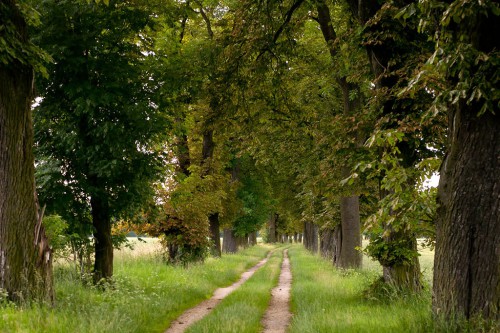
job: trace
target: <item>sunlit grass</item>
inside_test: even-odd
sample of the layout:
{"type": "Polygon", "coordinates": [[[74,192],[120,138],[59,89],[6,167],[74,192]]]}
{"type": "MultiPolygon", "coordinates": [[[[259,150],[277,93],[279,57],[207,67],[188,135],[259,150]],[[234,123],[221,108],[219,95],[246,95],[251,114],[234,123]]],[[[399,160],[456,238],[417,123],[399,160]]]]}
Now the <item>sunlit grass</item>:
{"type": "Polygon", "coordinates": [[[290,332],[304,333],[339,332],[425,332],[432,331],[430,295],[428,289],[421,297],[410,296],[394,299],[389,302],[363,299],[363,291],[381,274],[375,265],[363,270],[337,270],[328,262],[316,256],[310,254],[300,246],[293,246],[289,251],[293,276],[292,291],[292,307],[294,315],[290,332]]]}
{"type": "Polygon", "coordinates": [[[57,298],[55,307],[36,305],[24,308],[19,308],[12,305],[0,307],[0,332],[42,332],[46,333],[59,332],[94,332],[98,333],[107,332],[163,332],[180,313],[211,296],[216,288],[228,285],[237,280],[243,271],[256,264],[271,248],[267,246],[256,246],[235,255],[226,255],[221,259],[208,259],[205,264],[192,265],[187,268],[167,266],[154,251],[147,251],[138,258],[128,250],[117,254],[114,268],[115,276],[113,285],[105,291],[82,285],[73,270],[67,267],[56,267],[54,274],[57,298]]]}

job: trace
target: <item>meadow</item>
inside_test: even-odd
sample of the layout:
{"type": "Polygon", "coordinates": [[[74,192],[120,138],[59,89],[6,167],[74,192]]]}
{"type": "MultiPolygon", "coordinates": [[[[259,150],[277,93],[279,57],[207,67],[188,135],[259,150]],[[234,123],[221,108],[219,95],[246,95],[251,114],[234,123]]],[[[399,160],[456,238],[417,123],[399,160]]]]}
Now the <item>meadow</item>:
{"type": "MultiPolygon", "coordinates": [[[[430,307],[430,292],[428,287],[421,296],[408,296],[377,299],[364,297],[363,292],[380,274],[380,266],[366,257],[363,270],[340,271],[333,269],[330,263],[316,255],[309,254],[301,245],[258,245],[233,255],[225,255],[220,259],[209,259],[203,264],[194,264],[185,268],[165,265],[159,252],[160,246],[155,239],[147,239],[145,243],[135,242],[134,250],[126,249],[115,252],[115,281],[105,290],[82,284],[72,266],[57,264],[54,271],[57,299],[55,306],[41,305],[36,304],[20,307],[4,302],[0,306],[0,332],[83,332],[164,332],[171,322],[185,310],[210,297],[215,289],[229,285],[238,279],[242,272],[253,266],[271,250],[275,249],[266,265],[256,272],[248,281],[222,301],[210,314],[190,328],[187,332],[261,332],[260,320],[270,300],[270,290],[276,285],[282,259],[282,250],[288,247],[293,276],[291,309],[294,315],[289,332],[427,332],[433,329],[430,307]]],[[[421,263],[428,281],[432,265],[432,252],[422,251],[421,263]]]]}

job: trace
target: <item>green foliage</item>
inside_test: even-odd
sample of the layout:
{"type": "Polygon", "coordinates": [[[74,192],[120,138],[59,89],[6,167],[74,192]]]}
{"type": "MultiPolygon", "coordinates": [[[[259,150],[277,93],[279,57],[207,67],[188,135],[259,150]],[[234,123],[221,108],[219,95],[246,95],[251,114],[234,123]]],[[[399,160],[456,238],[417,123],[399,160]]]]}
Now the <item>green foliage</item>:
{"type": "Polygon", "coordinates": [[[440,160],[434,157],[421,160],[418,164],[408,167],[404,165],[399,147],[407,139],[403,133],[396,130],[384,130],[375,132],[365,144],[375,152],[381,152],[371,159],[358,163],[352,175],[343,182],[354,182],[362,180],[378,180],[379,184],[381,197],[378,201],[378,207],[366,220],[364,224],[364,232],[370,236],[371,242],[363,251],[376,259],[383,265],[391,266],[401,264],[409,264],[418,255],[406,239],[392,239],[391,235],[401,231],[408,230],[421,237],[426,237],[428,246],[432,246],[435,238],[434,219],[436,212],[436,188],[424,188],[424,181],[432,176],[439,168],[440,160]]]}
{"type": "Polygon", "coordinates": [[[68,244],[68,239],[66,236],[66,231],[68,227],[68,223],[59,215],[50,215],[44,217],[42,222],[51,248],[56,255],[61,251],[65,249],[68,244]]]}
{"type": "Polygon", "coordinates": [[[239,208],[233,213],[232,220],[232,226],[237,236],[244,236],[256,231],[260,230],[263,225],[268,219],[271,212],[270,202],[269,189],[262,174],[255,165],[255,161],[248,156],[244,156],[234,161],[237,172],[237,179],[238,183],[236,193],[236,200],[240,202],[232,204],[239,208]]]}
{"type": "Polygon", "coordinates": [[[429,21],[426,17],[439,17],[439,23],[435,37],[436,46],[433,54],[429,57],[427,62],[415,78],[410,89],[420,85],[435,78],[446,81],[436,93],[435,104],[434,108],[435,112],[444,111],[443,106],[449,104],[457,104],[462,102],[478,105],[478,115],[498,109],[500,105],[500,93],[497,88],[500,82],[498,74],[500,66],[500,53],[495,48],[483,49],[478,48],[478,37],[472,32],[479,22],[488,20],[495,16],[500,16],[500,5],[494,1],[467,1],[463,0],[455,1],[448,5],[435,1],[427,0],[420,4],[423,15],[423,24],[422,30],[426,29],[429,21]]]}
{"type": "Polygon", "coordinates": [[[418,252],[411,250],[411,244],[409,244],[407,240],[399,239],[388,241],[379,236],[370,238],[370,243],[363,251],[375,259],[380,262],[383,266],[390,267],[397,265],[410,265],[417,256],[418,258],[418,252]]]}
{"type": "Polygon", "coordinates": [[[36,72],[41,74],[46,77],[48,74],[45,65],[53,59],[42,49],[28,40],[26,32],[27,26],[19,26],[21,17],[25,20],[28,25],[37,26],[40,24],[40,20],[39,13],[32,8],[26,1],[21,1],[14,3],[14,7],[9,5],[5,2],[0,3],[0,22],[2,22],[2,26],[0,29],[0,65],[5,66],[17,62],[22,65],[32,67],[36,72]]]}
{"type": "MultiPolygon", "coordinates": [[[[48,211],[60,214],[69,222],[73,230],[78,229],[77,224],[86,224],[90,212],[89,197],[109,203],[110,216],[131,216],[154,195],[152,183],[164,177],[166,157],[164,146],[168,132],[169,122],[161,96],[160,72],[154,66],[156,59],[152,50],[153,42],[149,34],[157,23],[150,15],[154,4],[138,1],[113,1],[108,5],[78,1],[46,1],[35,4],[41,15],[41,25],[34,34],[34,40],[53,56],[55,62],[47,66],[50,74],[47,79],[39,79],[37,83],[41,101],[34,112],[38,185],[41,201],[48,204],[48,211]]],[[[76,232],[82,241],[89,236],[87,229],[84,233],[76,232]]]]}

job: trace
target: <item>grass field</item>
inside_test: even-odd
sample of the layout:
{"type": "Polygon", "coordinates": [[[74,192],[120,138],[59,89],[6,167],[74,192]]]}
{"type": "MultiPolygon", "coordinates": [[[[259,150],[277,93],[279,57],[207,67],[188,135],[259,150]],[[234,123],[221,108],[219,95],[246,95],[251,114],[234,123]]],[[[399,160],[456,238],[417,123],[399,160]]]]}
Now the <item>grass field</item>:
{"type": "Polygon", "coordinates": [[[114,286],[105,291],[82,285],[75,275],[73,270],[65,266],[54,268],[57,304],[53,307],[38,305],[22,308],[17,307],[11,304],[0,306],[0,332],[44,333],[89,332],[101,333],[106,332],[114,333],[141,332],[163,332],[176,317],[186,309],[211,296],[216,288],[228,285],[237,280],[242,272],[257,263],[270,250],[270,246],[260,246],[247,249],[236,255],[226,255],[221,259],[208,259],[204,265],[193,265],[188,268],[166,266],[155,252],[157,248],[155,241],[149,240],[145,243],[136,244],[136,251],[126,249],[116,252],[114,286]]]}
{"type": "Polygon", "coordinates": [[[366,267],[362,270],[352,270],[344,271],[333,269],[329,263],[317,256],[312,255],[299,246],[294,246],[289,250],[292,269],[293,279],[292,294],[292,307],[294,316],[290,332],[295,333],[372,332],[432,332],[430,293],[428,289],[420,297],[410,296],[388,300],[368,300],[363,297],[363,292],[380,274],[381,267],[365,258],[366,267]]]}
{"type": "MultiPolygon", "coordinates": [[[[0,332],[39,332],[50,333],[59,332],[94,333],[113,332],[163,332],[175,318],[185,310],[210,297],[216,288],[229,285],[238,279],[242,272],[254,265],[272,249],[278,247],[266,265],[259,270],[243,285],[221,302],[211,314],[193,326],[188,332],[259,332],[261,328],[260,319],[266,308],[270,298],[269,292],[276,283],[282,258],[282,246],[259,245],[243,251],[236,255],[224,255],[222,259],[208,259],[204,265],[198,264],[185,268],[165,265],[159,253],[160,245],[156,239],[145,239],[145,243],[133,240],[134,250],[126,248],[115,252],[114,284],[105,291],[92,287],[82,285],[73,269],[67,265],[57,264],[54,271],[57,302],[54,307],[42,305],[34,305],[21,308],[10,304],[0,303],[0,332]]],[[[292,292],[292,308],[294,316],[290,332],[304,333],[340,332],[430,332],[433,328],[430,307],[430,292],[428,288],[421,297],[407,297],[390,300],[366,300],[361,293],[380,275],[381,266],[365,257],[363,271],[341,271],[334,269],[330,263],[308,252],[300,245],[288,245],[290,249],[289,253],[293,275],[292,292]]],[[[421,263],[427,282],[431,279],[433,253],[424,249],[421,258],[421,263]]]]}

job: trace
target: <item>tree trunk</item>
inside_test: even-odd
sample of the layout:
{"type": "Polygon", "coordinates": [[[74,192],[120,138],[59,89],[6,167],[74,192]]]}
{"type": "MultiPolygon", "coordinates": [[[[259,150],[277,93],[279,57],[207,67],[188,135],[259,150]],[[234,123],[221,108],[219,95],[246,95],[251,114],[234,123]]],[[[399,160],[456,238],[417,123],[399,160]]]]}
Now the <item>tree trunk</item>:
{"type": "MultiPolygon", "coordinates": [[[[383,274],[384,282],[397,288],[403,288],[414,292],[418,292],[422,290],[423,286],[421,279],[421,274],[419,261],[418,257],[414,257],[410,263],[398,263],[393,265],[383,264],[383,274]]],[[[417,252],[417,241],[415,235],[410,231],[405,229],[397,232],[392,231],[385,239],[386,243],[391,243],[392,241],[396,241],[400,244],[399,246],[403,248],[408,249],[415,253],[417,252]],[[406,244],[403,247],[402,244],[406,244]]]]}
{"type": "MultiPolygon", "coordinates": [[[[399,58],[406,56],[409,51],[400,48],[394,40],[395,39],[387,38],[375,43],[366,46],[367,53],[375,83],[375,88],[387,93],[386,88],[389,92],[394,89],[399,79],[398,75],[395,71],[396,65],[389,63],[399,61],[399,58]]],[[[407,289],[415,291],[420,291],[422,287],[420,269],[418,257],[405,265],[391,266],[384,266],[384,279],[386,283],[390,284],[402,289],[407,289]]],[[[347,2],[351,10],[357,17],[362,26],[371,18],[372,18],[381,7],[383,3],[374,1],[364,1],[348,0],[347,2]]],[[[394,104],[396,97],[390,95],[380,106],[386,116],[390,116],[391,123],[385,126],[394,126],[397,122],[397,115],[403,115],[412,111],[411,110],[401,109],[395,109],[394,104]]],[[[398,237],[402,237],[397,240],[400,244],[408,244],[407,248],[401,250],[413,251],[416,250],[415,239],[408,239],[414,235],[410,232],[394,232],[390,226],[384,226],[384,233],[389,234],[393,242],[398,237]]],[[[415,151],[407,149],[400,144],[398,147],[402,153],[398,157],[405,161],[406,167],[412,167],[415,161],[409,162],[410,160],[415,159],[415,151]]],[[[373,25],[369,27],[373,33],[375,28],[382,35],[387,32],[386,27],[382,25],[380,27],[373,25]]],[[[410,227],[407,225],[402,225],[398,227],[403,230],[410,227]]],[[[402,35],[398,38],[410,38],[406,35],[402,35]]]]}
{"type": "Polygon", "coordinates": [[[333,259],[334,249],[334,232],[335,231],[330,228],[325,228],[320,231],[320,252],[322,257],[326,259],[333,259]]]}
{"type": "Polygon", "coordinates": [[[177,169],[178,173],[184,177],[188,177],[190,174],[189,168],[191,165],[191,161],[189,151],[188,139],[186,134],[182,134],[177,140],[177,145],[176,143],[177,151],[177,155],[178,165],[177,169]]]}
{"type": "MultiPolygon", "coordinates": [[[[215,146],[215,142],[213,140],[213,130],[206,129],[203,134],[202,151],[202,162],[201,164],[203,168],[202,174],[203,176],[208,175],[213,172],[212,168],[212,164],[213,154],[215,146]]],[[[217,257],[221,257],[220,231],[219,212],[214,212],[209,215],[209,233],[211,241],[211,247],[210,251],[213,256],[217,257]]]]}
{"type": "MultiPolygon", "coordinates": [[[[30,106],[33,95],[33,70],[31,66],[22,64],[15,58],[6,65],[0,61],[0,289],[6,290],[9,299],[20,303],[34,299],[53,302],[52,256],[41,221],[43,216],[38,212],[34,178],[33,131],[30,106]]],[[[0,17],[6,20],[5,24],[12,24],[18,35],[9,38],[18,38],[17,42],[24,46],[28,43],[27,28],[25,22],[14,1],[8,0],[2,2],[0,17]]]]}
{"type": "MultiPolygon", "coordinates": [[[[361,268],[361,253],[356,248],[361,246],[361,232],[359,212],[359,197],[354,195],[346,197],[342,197],[340,201],[341,213],[341,218],[340,233],[336,232],[336,252],[334,256],[336,266],[340,268],[361,268]]],[[[348,117],[356,114],[361,108],[361,95],[359,86],[353,83],[349,83],[345,76],[337,76],[336,78],[342,92],[344,108],[343,113],[348,117]],[[358,97],[352,98],[353,93],[358,97]]],[[[337,36],[332,24],[330,10],[327,4],[322,1],[317,1],[318,21],[325,41],[326,42],[333,61],[339,51],[335,48],[337,36]]],[[[354,149],[361,145],[360,140],[361,135],[355,131],[351,139],[355,143],[350,147],[354,149]]],[[[343,177],[348,177],[351,171],[351,167],[347,166],[342,171],[343,177]]]]}
{"type": "Polygon", "coordinates": [[[169,242],[167,243],[168,257],[168,262],[172,264],[176,264],[179,258],[178,259],[179,251],[179,245],[174,243],[169,242]]]}
{"type": "Polygon", "coordinates": [[[236,238],[232,229],[224,229],[223,232],[223,252],[226,253],[236,253],[238,247],[236,238]]]}
{"type": "Polygon", "coordinates": [[[304,222],[304,244],[305,248],[314,253],[318,252],[318,230],[319,230],[318,226],[313,223],[309,222],[304,222]]]}
{"type": "Polygon", "coordinates": [[[248,246],[248,236],[235,236],[236,240],[237,250],[239,250],[241,248],[247,248],[248,246]]]}
{"type": "Polygon", "coordinates": [[[340,205],[341,213],[341,223],[339,231],[341,242],[336,244],[336,245],[340,251],[335,262],[336,266],[340,268],[360,268],[362,263],[362,254],[357,248],[361,248],[361,231],[359,211],[359,196],[352,196],[350,197],[342,197],[340,205]]]}
{"type": "Polygon", "coordinates": [[[221,257],[221,252],[220,231],[219,213],[214,213],[209,216],[209,224],[211,243],[211,252],[212,256],[217,257],[221,257]]]}
{"type": "MultiPolygon", "coordinates": [[[[486,110],[483,115],[478,116],[481,105],[460,100],[458,104],[448,106],[448,151],[441,167],[441,175],[438,190],[438,206],[436,224],[436,247],[434,268],[433,307],[435,314],[450,318],[451,316],[470,318],[479,316],[487,320],[500,321],[500,110],[497,97],[496,101],[492,101],[493,108],[486,110]]],[[[500,17],[491,12],[488,16],[471,17],[465,25],[459,24],[452,27],[453,39],[460,40],[467,36],[470,40],[470,45],[482,52],[487,53],[500,50],[500,40],[497,34],[500,29],[500,17]]],[[[498,55],[494,56],[490,55],[488,60],[490,64],[489,71],[498,71],[498,55]]],[[[463,78],[452,77],[448,79],[454,83],[466,80],[473,80],[468,75],[463,78]]],[[[473,64],[467,74],[478,75],[473,64]]]]}
{"type": "Polygon", "coordinates": [[[477,109],[463,103],[458,107],[453,109],[449,116],[450,127],[449,132],[450,150],[442,165],[438,194],[438,206],[436,226],[436,247],[434,268],[433,299],[434,312],[449,317],[454,315],[469,318],[479,314],[487,318],[499,320],[500,298],[500,110],[496,109],[496,116],[487,111],[483,116],[477,117],[477,109]]]}
{"type": "Polygon", "coordinates": [[[270,216],[268,223],[269,225],[268,243],[275,243],[276,241],[276,226],[277,214],[273,213],[270,216]]]}
{"type": "Polygon", "coordinates": [[[249,242],[250,246],[256,245],[257,243],[257,232],[255,231],[251,233],[250,232],[249,238],[249,242]]]}
{"type": "Polygon", "coordinates": [[[95,252],[95,257],[93,277],[94,283],[98,283],[102,280],[110,279],[113,275],[113,246],[111,232],[111,219],[108,205],[106,199],[102,199],[98,197],[92,197],[91,202],[92,218],[94,230],[95,252]]]}
{"type": "Polygon", "coordinates": [[[312,226],[312,235],[311,250],[313,253],[317,253],[319,248],[319,226],[313,223],[312,226]]]}

